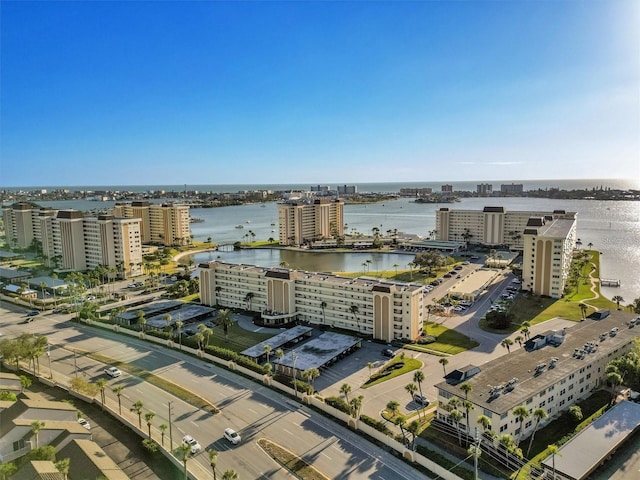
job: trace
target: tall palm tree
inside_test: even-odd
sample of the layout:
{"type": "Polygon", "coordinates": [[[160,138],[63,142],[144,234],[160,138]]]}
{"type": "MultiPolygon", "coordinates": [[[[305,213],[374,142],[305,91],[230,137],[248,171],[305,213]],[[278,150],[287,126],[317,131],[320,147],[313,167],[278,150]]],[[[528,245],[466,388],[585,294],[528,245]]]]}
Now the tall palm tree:
{"type": "Polygon", "coordinates": [[[209,458],[210,465],[212,469],[214,480],[216,480],[216,470],[218,454],[217,450],[212,449],[207,450],[207,451],[209,458]]]}
{"type": "MultiPolygon", "coordinates": [[[[415,393],[419,390],[415,383],[410,383],[405,386],[405,390],[409,393],[411,400],[412,401],[413,401],[415,393]]],[[[418,410],[418,417],[420,421],[421,419],[421,413],[422,409],[418,407],[417,412],[418,410]]]]}
{"type": "Polygon", "coordinates": [[[124,386],[122,385],[117,385],[113,387],[112,388],[113,393],[117,396],[119,409],[119,413],[120,417],[122,415],[121,406],[121,401],[122,391],[124,390],[124,386]]]}
{"type": "Polygon", "coordinates": [[[617,310],[620,310],[620,303],[623,302],[624,302],[624,298],[622,296],[618,295],[617,295],[613,297],[612,296],[612,301],[616,303],[617,307],[617,310]]]}
{"type": "Polygon", "coordinates": [[[555,456],[560,454],[559,453],[559,448],[557,445],[553,444],[547,446],[547,451],[548,449],[550,455],[552,458],[552,480],[556,480],[555,460],[555,456]]]}
{"type": "Polygon", "coordinates": [[[152,439],[152,435],[151,431],[152,421],[156,414],[152,411],[148,411],[145,415],[145,420],[148,427],[148,431],[149,439],[152,439]]]}
{"type": "Polygon", "coordinates": [[[505,453],[506,463],[508,469],[510,464],[509,459],[509,454],[515,445],[513,438],[508,434],[504,434],[499,437],[498,441],[499,445],[503,448],[505,453]]]}
{"type": "Polygon", "coordinates": [[[512,411],[512,413],[516,419],[519,423],[519,430],[518,439],[516,443],[519,443],[521,437],[523,433],[523,426],[524,420],[530,416],[529,411],[525,405],[520,405],[515,407],[512,411]]]}
{"type": "Polygon", "coordinates": [[[461,433],[459,427],[459,423],[462,418],[462,413],[455,409],[454,409],[449,412],[449,417],[455,424],[458,436],[459,445],[461,445],[461,433]]]}
{"type": "Polygon", "coordinates": [[[533,412],[533,416],[535,420],[534,429],[531,436],[527,451],[527,457],[529,456],[534,438],[535,434],[540,423],[542,421],[548,417],[546,410],[540,408],[536,408],[533,412]]]}
{"type": "Polygon", "coordinates": [[[102,408],[104,409],[105,405],[105,400],[106,400],[105,396],[105,392],[106,386],[108,382],[105,378],[100,378],[95,382],[100,392],[102,408]]]}
{"type": "Polygon", "coordinates": [[[137,400],[132,406],[130,410],[138,415],[139,423],[139,427],[141,430],[141,418],[143,410],[143,403],[141,400],[137,400]]]}
{"type": "Polygon", "coordinates": [[[190,458],[191,450],[191,446],[187,444],[181,444],[176,450],[177,455],[179,459],[183,462],[184,480],[188,480],[187,462],[190,458]]]}
{"type": "Polygon", "coordinates": [[[349,401],[349,405],[351,409],[351,414],[353,418],[358,419],[360,416],[360,414],[363,402],[364,397],[363,395],[359,395],[358,397],[353,398],[349,401]]]}
{"type": "Polygon", "coordinates": [[[468,398],[468,393],[472,391],[473,389],[472,385],[470,383],[466,382],[465,382],[460,385],[460,389],[464,392],[465,396],[465,400],[469,399],[468,398]]]}
{"type": "Polygon", "coordinates": [[[63,476],[64,480],[67,480],[68,478],[69,471],[70,467],[70,458],[65,458],[60,460],[59,460],[54,463],[55,467],[63,476]]]}
{"type": "Polygon", "coordinates": [[[35,438],[35,444],[37,449],[39,447],[38,443],[39,439],[39,431],[42,430],[45,426],[45,422],[37,420],[31,423],[31,431],[35,438]]]}
{"type": "Polygon", "coordinates": [[[485,415],[479,415],[477,419],[477,423],[483,428],[483,434],[484,434],[490,429],[491,425],[491,421],[489,417],[485,415]]]}
{"type": "Polygon", "coordinates": [[[446,365],[449,363],[447,359],[443,357],[439,359],[439,363],[443,366],[444,376],[446,376],[446,365]]]}
{"type": "Polygon", "coordinates": [[[423,393],[421,387],[421,385],[425,378],[425,376],[422,370],[418,370],[414,372],[413,380],[416,384],[417,383],[420,394],[422,397],[423,393]]]}
{"type": "Polygon", "coordinates": [[[394,262],[393,267],[395,270],[395,275],[397,278],[398,272],[398,270],[399,264],[395,263],[394,262]]]}
{"type": "Polygon", "coordinates": [[[320,371],[316,368],[312,368],[305,370],[302,374],[303,378],[311,384],[312,392],[311,391],[312,394],[315,389],[314,388],[314,380],[320,375],[320,371]]]}
{"type": "Polygon", "coordinates": [[[218,319],[218,323],[222,325],[225,337],[225,341],[229,342],[228,341],[228,337],[229,327],[232,325],[233,321],[231,317],[231,311],[227,309],[219,310],[218,319]]]}
{"type": "Polygon", "coordinates": [[[180,318],[176,321],[176,327],[179,339],[179,347],[181,351],[182,349],[182,341],[181,343],[182,328],[184,324],[183,321],[182,322],[180,318]]]}
{"type": "Polygon", "coordinates": [[[348,404],[349,400],[349,394],[350,394],[352,390],[350,385],[347,383],[345,383],[341,385],[340,389],[340,393],[344,395],[347,402],[348,404]]]}
{"type": "Polygon", "coordinates": [[[272,346],[268,344],[265,344],[263,347],[263,351],[265,354],[267,363],[270,363],[270,355],[272,351],[272,346]]]}
{"type": "Polygon", "coordinates": [[[503,340],[502,339],[501,345],[508,350],[509,354],[511,345],[513,345],[513,341],[511,339],[507,338],[503,340]]]}
{"type": "Polygon", "coordinates": [[[158,426],[161,433],[161,443],[164,448],[164,441],[166,430],[168,429],[168,425],[164,423],[163,423],[158,426]]]}
{"type": "Polygon", "coordinates": [[[465,416],[466,424],[467,436],[471,435],[470,434],[470,410],[474,410],[474,406],[473,403],[467,400],[462,401],[462,405],[465,410],[466,418],[465,416]]]}

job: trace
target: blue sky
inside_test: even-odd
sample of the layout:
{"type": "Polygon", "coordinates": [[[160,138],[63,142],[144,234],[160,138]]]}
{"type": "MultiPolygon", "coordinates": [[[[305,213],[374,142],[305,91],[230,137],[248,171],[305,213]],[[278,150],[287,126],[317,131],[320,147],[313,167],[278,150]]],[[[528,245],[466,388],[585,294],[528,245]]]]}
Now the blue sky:
{"type": "Polygon", "coordinates": [[[640,177],[640,3],[633,0],[587,1],[419,1],[231,2],[3,1],[1,5],[0,186],[56,185],[292,183],[601,178],[640,177]]]}

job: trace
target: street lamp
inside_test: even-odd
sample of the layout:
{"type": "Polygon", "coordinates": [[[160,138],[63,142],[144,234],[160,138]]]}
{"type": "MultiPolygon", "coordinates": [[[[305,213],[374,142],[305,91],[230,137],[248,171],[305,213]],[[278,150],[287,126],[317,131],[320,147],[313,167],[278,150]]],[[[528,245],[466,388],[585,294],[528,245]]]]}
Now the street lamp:
{"type": "Polygon", "coordinates": [[[169,430],[170,450],[171,451],[173,451],[172,432],[172,405],[173,401],[169,400],[168,403],[168,410],[169,430]]]}
{"type": "Polygon", "coordinates": [[[54,380],[53,379],[51,364],[51,357],[50,346],[48,343],[47,346],[46,354],[48,358],[49,367],[50,373],[50,379],[54,380]]]}

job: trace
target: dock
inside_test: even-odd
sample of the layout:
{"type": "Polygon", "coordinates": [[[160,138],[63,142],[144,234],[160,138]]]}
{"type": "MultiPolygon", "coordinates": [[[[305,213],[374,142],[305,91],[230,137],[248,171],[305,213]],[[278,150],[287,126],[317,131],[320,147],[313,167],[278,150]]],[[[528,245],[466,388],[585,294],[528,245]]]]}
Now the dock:
{"type": "Polygon", "coordinates": [[[607,279],[601,278],[600,280],[600,284],[601,286],[612,287],[620,287],[620,280],[612,279],[607,279]]]}

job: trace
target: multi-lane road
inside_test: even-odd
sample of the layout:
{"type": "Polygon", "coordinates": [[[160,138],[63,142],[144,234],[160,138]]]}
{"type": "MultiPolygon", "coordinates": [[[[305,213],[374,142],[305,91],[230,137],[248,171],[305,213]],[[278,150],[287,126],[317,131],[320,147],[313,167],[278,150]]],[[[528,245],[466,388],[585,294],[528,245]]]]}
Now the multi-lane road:
{"type": "MultiPolygon", "coordinates": [[[[257,443],[260,438],[267,438],[289,449],[312,464],[330,478],[414,479],[418,473],[408,465],[345,428],[267,388],[225,370],[174,351],[151,345],[139,340],[68,322],[69,315],[40,314],[33,322],[24,323],[24,310],[3,303],[0,312],[0,333],[12,337],[26,331],[47,336],[50,344],[51,373],[56,381],[67,381],[76,374],[92,382],[102,377],[108,379],[107,402],[117,411],[117,400],[110,387],[123,384],[122,413],[135,425],[139,420],[129,409],[138,399],[144,403],[144,411],[156,412],[152,425],[169,424],[169,411],[171,407],[173,445],[177,446],[184,434],[190,434],[200,442],[204,450],[211,448],[219,450],[218,465],[222,470],[233,469],[243,478],[290,479],[290,475],[263,453],[257,443]],[[105,365],[91,359],[83,352],[91,352],[122,361],[159,375],[206,398],[221,409],[221,413],[213,415],[192,406],[139,378],[123,372],[122,376],[112,379],[104,374],[105,365]],[[233,427],[243,438],[239,446],[233,446],[223,438],[223,429],[233,427]]],[[[212,478],[207,454],[203,451],[188,464],[199,479],[212,478]]],[[[40,358],[41,373],[47,375],[49,367],[49,357],[40,358]]],[[[142,428],[147,430],[143,415],[142,428]]]]}

